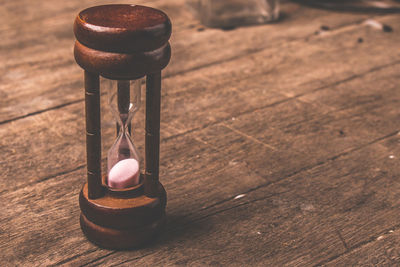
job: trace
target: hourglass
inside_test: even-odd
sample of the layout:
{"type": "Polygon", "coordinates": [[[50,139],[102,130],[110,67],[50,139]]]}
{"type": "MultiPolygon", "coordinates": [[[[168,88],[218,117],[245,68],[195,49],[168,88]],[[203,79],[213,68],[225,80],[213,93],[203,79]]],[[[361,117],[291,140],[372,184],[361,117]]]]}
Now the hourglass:
{"type": "Polygon", "coordinates": [[[171,33],[171,22],[165,13],[152,8],[135,5],[105,5],[88,8],[80,12],[74,21],[74,31],[76,38],[74,53],[76,62],[84,69],[85,87],[86,139],[87,167],[87,181],[80,192],[79,201],[81,211],[80,222],[82,230],[89,240],[102,247],[116,249],[125,249],[139,246],[149,241],[159,233],[165,223],[166,192],[159,180],[160,101],[161,95],[161,71],[169,62],[171,53],[168,41],[171,33]],[[100,117],[100,76],[105,77],[110,108],[117,123],[116,138],[112,146],[108,151],[106,172],[102,172],[100,117]],[[131,131],[132,118],[140,106],[141,78],[146,76],[145,135],[144,168],[142,163],[142,159],[132,140],[131,131]]]}
{"type": "Polygon", "coordinates": [[[140,101],[141,85],[140,80],[133,81],[131,86],[129,81],[118,80],[116,87],[114,83],[109,83],[109,104],[113,114],[117,122],[117,138],[113,145],[108,152],[107,157],[107,178],[106,182],[109,187],[114,188],[126,188],[138,185],[140,181],[140,169],[139,171],[140,159],[139,154],[130,136],[131,130],[131,123],[133,116],[140,106],[140,101]]]}

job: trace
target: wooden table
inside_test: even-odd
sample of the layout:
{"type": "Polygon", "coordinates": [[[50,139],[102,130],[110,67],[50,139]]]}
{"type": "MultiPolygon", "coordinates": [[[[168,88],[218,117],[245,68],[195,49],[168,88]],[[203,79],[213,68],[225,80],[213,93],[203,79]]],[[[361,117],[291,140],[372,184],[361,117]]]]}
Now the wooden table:
{"type": "MultiPolygon", "coordinates": [[[[186,9],[183,0],[152,0],[136,2],[163,9],[173,21],[173,60],[164,72],[162,108],[161,179],[168,192],[168,222],[165,231],[156,242],[141,250],[118,252],[98,248],[86,240],[79,227],[78,193],[85,179],[85,152],[83,72],[74,62],[72,51],[74,39],[72,25],[75,16],[82,8],[111,1],[54,1],[2,0],[0,10],[0,150],[1,185],[0,190],[0,266],[44,266],[48,265],[85,266],[163,266],[167,265],[302,266],[324,265],[331,266],[394,266],[400,262],[400,116],[400,15],[349,14],[314,9],[287,2],[282,3],[283,18],[278,23],[227,30],[211,29],[201,26],[186,9]],[[368,17],[393,27],[393,32],[384,32],[362,24],[368,17]]],[[[115,128],[103,96],[103,157],[113,141],[115,128]]],[[[135,121],[135,142],[143,149],[143,109],[135,121]]]]}

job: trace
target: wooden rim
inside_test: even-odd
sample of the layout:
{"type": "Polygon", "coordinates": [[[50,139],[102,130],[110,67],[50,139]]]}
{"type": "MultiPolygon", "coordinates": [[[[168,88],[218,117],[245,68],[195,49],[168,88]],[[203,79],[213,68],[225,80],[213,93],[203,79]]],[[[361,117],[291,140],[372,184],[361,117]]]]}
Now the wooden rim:
{"type": "Polygon", "coordinates": [[[113,195],[115,196],[124,197],[128,197],[137,196],[143,193],[144,178],[144,176],[141,172],[139,180],[139,184],[131,187],[125,188],[113,188],[108,186],[106,180],[107,182],[107,175],[104,174],[102,177],[102,185],[108,193],[113,195]]]}
{"type": "Polygon", "coordinates": [[[134,227],[139,227],[153,222],[159,218],[165,212],[166,202],[166,193],[164,187],[159,183],[157,197],[152,198],[148,197],[142,193],[139,195],[127,197],[122,197],[118,195],[111,194],[106,191],[105,195],[96,199],[88,199],[88,188],[86,183],[83,187],[79,195],[79,203],[82,213],[90,220],[101,226],[114,228],[117,229],[126,229],[134,227]]]}
{"type": "Polygon", "coordinates": [[[120,230],[101,226],[89,220],[85,215],[81,213],[80,218],[80,225],[83,232],[89,241],[101,247],[109,249],[131,249],[139,247],[144,245],[150,242],[159,234],[160,230],[164,227],[166,220],[165,213],[156,221],[150,224],[146,225],[142,227],[134,228],[127,230],[120,230]]]}
{"type": "Polygon", "coordinates": [[[167,43],[163,46],[153,51],[142,52],[133,54],[127,54],[107,52],[96,50],[85,46],[78,41],[75,41],[74,54],[76,62],[84,69],[89,72],[98,74],[106,78],[117,80],[131,80],[140,78],[150,73],[154,73],[163,69],[168,65],[171,55],[171,49],[169,43],[167,43]]]}
{"type": "Polygon", "coordinates": [[[119,53],[134,53],[154,50],[166,44],[170,37],[172,29],[171,22],[167,15],[162,11],[152,8],[138,5],[118,4],[105,5],[90,7],[80,12],[76,18],[74,24],[74,32],[77,40],[86,46],[96,50],[119,53]]]}

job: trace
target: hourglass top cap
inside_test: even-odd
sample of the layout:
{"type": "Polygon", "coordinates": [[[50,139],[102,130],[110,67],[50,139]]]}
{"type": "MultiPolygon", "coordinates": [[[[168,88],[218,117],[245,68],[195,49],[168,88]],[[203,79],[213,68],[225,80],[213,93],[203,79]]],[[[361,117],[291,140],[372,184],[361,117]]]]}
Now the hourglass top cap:
{"type": "Polygon", "coordinates": [[[171,23],[167,15],[161,11],[153,8],[138,5],[118,4],[113,5],[106,5],[91,7],[80,12],[76,18],[74,24],[74,32],[77,39],[80,43],[89,48],[106,52],[125,53],[145,52],[154,50],[166,44],[170,37],[171,33],[171,23]]]}

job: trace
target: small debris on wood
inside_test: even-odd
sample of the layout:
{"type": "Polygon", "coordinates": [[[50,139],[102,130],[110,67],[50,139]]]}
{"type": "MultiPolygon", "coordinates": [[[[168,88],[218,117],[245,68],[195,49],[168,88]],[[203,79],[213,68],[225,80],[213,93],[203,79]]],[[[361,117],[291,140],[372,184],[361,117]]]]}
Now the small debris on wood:
{"type": "Polygon", "coordinates": [[[346,135],[345,134],[343,130],[339,130],[339,134],[342,136],[346,135]]]}
{"type": "Polygon", "coordinates": [[[325,25],[321,25],[323,26],[320,26],[320,29],[315,31],[314,34],[316,35],[323,34],[325,32],[330,30],[330,27],[325,25]]]}
{"type": "Polygon", "coordinates": [[[383,31],[386,32],[392,32],[393,30],[391,26],[384,24],[383,25],[383,31]]]}
{"type": "Polygon", "coordinates": [[[358,38],[357,42],[360,43],[362,43],[364,41],[363,38],[359,37],[361,38],[358,38]]]}
{"type": "Polygon", "coordinates": [[[311,204],[304,204],[304,203],[300,205],[300,209],[303,211],[314,211],[315,209],[315,207],[311,204]]]}
{"type": "Polygon", "coordinates": [[[379,240],[383,239],[383,236],[380,236],[376,239],[379,240]]]}
{"type": "Polygon", "coordinates": [[[319,28],[324,31],[329,31],[330,29],[330,27],[325,25],[323,25],[319,28]]]}
{"type": "Polygon", "coordinates": [[[368,20],[364,21],[364,24],[373,28],[380,30],[384,32],[392,32],[393,30],[391,26],[384,24],[381,23],[375,20],[371,19],[366,19],[368,20]]]}
{"type": "Polygon", "coordinates": [[[242,198],[246,195],[244,194],[240,194],[238,195],[234,198],[235,200],[238,199],[242,198]]]}
{"type": "Polygon", "coordinates": [[[389,157],[390,159],[394,159],[396,157],[394,155],[390,155],[389,157]]]}
{"type": "Polygon", "coordinates": [[[199,32],[204,31],[206,29],[204,27],[200,27],[196,30],[199,32]]]}
{"type": "Polygon", "coordinates": [[[238,164],[239,162],[232,160],[228,163],[230,167],[231,166],[234,166],[238,164]]]}

